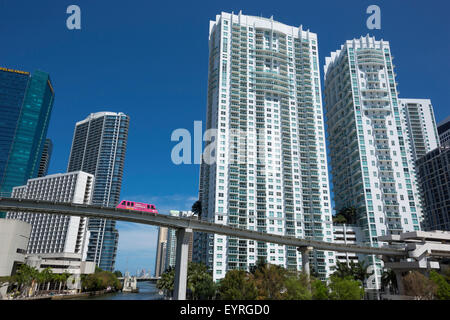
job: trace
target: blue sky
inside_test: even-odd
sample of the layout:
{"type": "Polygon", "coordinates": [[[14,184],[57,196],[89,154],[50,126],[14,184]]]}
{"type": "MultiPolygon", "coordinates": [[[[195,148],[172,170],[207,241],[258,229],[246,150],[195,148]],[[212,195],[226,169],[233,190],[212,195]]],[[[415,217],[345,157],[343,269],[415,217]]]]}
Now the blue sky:
{"type": "MultiPolygon", "coordinates": [[[[163,212],[172,209],[186,210],[190,208],[198,193],[199,165],[173,165],[169,155],[175,143],[170,141],[171,132],[179,127],[193,131],[194,121],[205,121],[207,77],[209,21],[222,11],[270,17],[285,24],[304,27],[318,34],[321,66],[330,52],[338,49],[345,40],[368,34],[390,41],[399,85],[400,97],[431,99],[435,109],[436,121],[441,121],[449,114],[450,34],[448,18],[450,3],[440,0],[417,1],[413,0],[368,1],[362,0],[330,1],[321,0],[311,1],[144,1],[130,0],[126,2],[73,0],[69,1],[57,0],[50,1],[0,0],[0,66],[29,71],[40,69],[50,73],[56,93],[56,97],[48,135],[55,142],[50,173],[62,172],[66,169],[75,122],[84,119],[90,112],[105,111],[123,111],[131,117],[122,191],[122,198],[154,203],[163,212]],[[66,28],[66,8],[72,4],[80,5],[82,17],[82,30],[72,32],[66,28]],[[367,30],[366,25],[366,8],[373,3],[381,7],[382,30],[367,30]]],[[[154,269],[156,228],[125,223],[118,223],[120,234],[117,269],[134,271],[138,268],[154,269]]]]}

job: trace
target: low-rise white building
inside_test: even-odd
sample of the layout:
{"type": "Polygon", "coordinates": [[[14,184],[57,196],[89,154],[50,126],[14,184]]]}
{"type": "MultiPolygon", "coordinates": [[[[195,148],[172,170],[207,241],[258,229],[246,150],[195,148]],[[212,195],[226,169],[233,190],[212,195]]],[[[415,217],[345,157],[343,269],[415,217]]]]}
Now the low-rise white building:
{"type": "MultiPolygon", "coordinates": [[[[341,244],[358,244],[361,238],[361,229],[358,227],[353,225],[339,224],[334,224],[333,226],[334,242],[341,244]]],[[[348,264],[352,262],[357,263],[358,261],[358,254],[351,252],[335,252],[336,262],[346,263],[348,264]]]]}
{"type": "MultiPolygon", "coordinates": [[[[31,231],[31,224],[21,221],[4,219],[0,219],[0,277],[11,276],[15,273],[19,265],[24,263],[26,252],[31,231]]],[[[0,299],[6,294],[7,284],[0,285],[0,299]]]]}
{"type": "MultiPolygon", "coordinates": [[[[86,255],[89,237],[87,227],[87,218],[83,217],[69,216],[65,215],[15,212],[8,212],[6,218],[20,220],[30,223],[32,227],[30,239],[27,250],[27,254],[68,253],[82,254],[82,260],[86,260],[86,255]]],[[[90,204],[91,202],[94,179],[94,175],[79,171],[59,174],[54,174],[43,177],[28,180],[26,185],[13,188],[12,197],[14,198],[31,199],[72,203],[81,204],[90,204]]]]}
{"type": "Polygon", "coordinates": [[[81,290],[81,274],[91,274],[95,272],[95,262],[82,261],[82,257],[81,254],[73,253],[52,253],[50,254],[42,254],[28,255],[25,260],[26,264],[37,269],[39,272],[50,267],[53,274],[62,274],[67,273],[71,276],[67,282],[68,289],[75,291],[81,290]]]}

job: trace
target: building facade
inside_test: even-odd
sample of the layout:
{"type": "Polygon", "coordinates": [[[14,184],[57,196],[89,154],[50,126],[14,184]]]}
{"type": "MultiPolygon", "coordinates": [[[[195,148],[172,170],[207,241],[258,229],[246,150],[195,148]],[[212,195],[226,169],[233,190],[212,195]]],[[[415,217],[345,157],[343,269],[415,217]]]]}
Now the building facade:
{"type": "Polygon", "coordinates": [[[168,233],[168,228],[164,227],[159,227],[158,230],[158,235],[157,250],[155,262],[155,277],[160,277],[162,273],[166,270],[165,262],[166,258],[167,247],[168,233]]]}
{"type": "MultiPolygon", "coordinates": [[[[99,112],[92,114],[84,120],[76,123],[68,167],[68,171],[82,170],[95,176],[95,182],[93,190],[92,204],[115,208],[119,202],[128,135],[129,117],[123,113],[105,112],[99,112]]],[[[115,221],[103,219],[89,219],[88,228],[90,235],[87,257],[87,261],[93,261],[102,269],[108,271],[114,271],[119,236],[115,221]]]]}
{"type": "MultiPolygon", "coordinates": [[[[0,221],[0,277],[7,277],[15,274],[19,266],[25,262],[26,252],[31,231],[31,225],[22,221],[5,219],[1,218],[0,221]]],[[[0,283],[0,299],[6,295],[8,284],[6,283],[0,283]]]]}
{"type": "MultiPolygon", "coordinates": [[[[28,179],[37,177],[41,155],[43,150],[54,99],[54,91],[48,74],[37,70],[32,74],[22,71],[0,68],[0,194],[10,195],[13,187],[25,184],[28,179]]],[[[0,213],[0,218],[6,215],[0,213]]]]}
{"type": "MultiPolygon", "coordinates": [[[[409,148],[408,136],[402,117],[389,42],[367,36],[347,41],[341,48],[326,58],[325,71],[325,98],[332,172],[336,211],[346,207],[357,207],[357,226],[361,228],[363,245],[379,246],[377,236],[419,230],[421,229],[422,212],[413,161],[409,148]]],[[[373,284],[374,289],[379,288],[382,262],[374,256],[367,257],[370,264],[376,268],[377,275],[373,284]]]]}
{"type": "Polygon", "coordinates": [[[425,230],[430,231],[439,230],[450,231],[450,140],[438,148],[428,153],[416,162],[419,179],[421,185],[422,197],[425,221],[425,230]]]}
{"type": "MultiPolygon", "coordinates": [[[[161,271],[163,274],[166,269],[170,267],[175,268],[176,258],[176,247],[177,242],[176,231],[175,229],[168,228],[167,233],[166,252],[164,266],[165,264],[165,269],[161,271]]],[[[191,211],[170,210],[169,214],[172,216],[181,217],[192,217],[193,215],[191,211]]],[[[189,262],[193,260],[193,233],[191,233],[191,237],[189,238],[188,255],[188,260],[189,262]]]]}
{"type": "Polygon", "coordinates": [[[38,173],[37,177],[43,177],[47,175],[50,164],[51,157],[53,148],[53,144],[51,140],[47,138],[45,142],[43,150],[40,161],[38,173]]]}
{"type": "Polygon", "coordinates": [[[15,274],[19,265],[25,262],[26,253],[29,239],[30,239],[31,229],[31,224],[22,221],[5,219],[0,219],[0,277],[9,276],[15,274]]]}
{"type": "Polygon", "coordinates": [[[403,98],[399,100],[400,110],[405,129],[406,129],[407,137],[410,147],[410,151],[413,161],[415,161],[440,145],[438,133],[432,104],[430,99],[403,99],[403,98]]]}
{"type": "MultiPolygon", "coordinates": [[[[333,224],[334,236],[334,242],[341,244],[349,244],[354,245],[360,243],[361,235],[361,229],[355,225],[339,224],[333,224]]],[[[351,252],[336,252],[335,257],[336,255],[336,262],[345,263],[348,265],[353,262],[353,263],[357,263],[359,261],[358,254],[351,252]]]]}
{"type": "Polygon", "coordinates": [[[49,267],[53,274],[67,274],[71,275],[66,284],[67,289],[74,293],[80,292],[82,288],[81,277],[83,275],[93,274],[95,271],[95,262],[88,262],[83,259],[81,254],[73,253],[48,253],[46,254],[34,254],[26,256],[25,263],[30,266],[35,268],[40,272],[49,267]]]}
{"type": "MultiPolygon", "coordinates": [[[[215,149],[216,159],[209,163],[204,160],[201,165],[199,198],[202,204],[202,219],[212,222],[275,234],[332,242],[331,202],[328,183],[327,162],[321,94],[317,35],[301,27],[294,27],[266,18],[223,12],[210,22],[209,49],[209,63],[206,129],[216,129],[215,149]]],[[[259,260],[296,270],[301,270],[301,256],[294,247],[284,246],[218,235],[195,233],[195,260],[204,262],[213,273],[214,281],[223,278],[228,270],[235,269],[249,270],[259,260]]],[[[322,279],[326,279],[334,262],[334,252],[314,251],[311,255],[312,266],[322,279]]]]}
{"type": "Polygon", "coordinates": [[[450,116],[438,124],[438,132],[441,145],[443,145],[449,142],[450,142],[450,116]]]}
{"type": "MultiPolygon", "coordinates": [[[[51,214],[42,214],[15,212],[7,212],[7,219],[21,220],[32,225],[30,239],[27,250],[27,254],[35,254],[72,253],[81,255],[86,261],[88,238],[87,223],[88,219],[84,217],[71,216],[51,214]]],[[[94,175],[79,171],[69,173],[55,174],[28,180],[26,185],[13,188],[12,197],[16,198],[63,202],[82,204],[91,204],[94,181],[94,175]]]]}

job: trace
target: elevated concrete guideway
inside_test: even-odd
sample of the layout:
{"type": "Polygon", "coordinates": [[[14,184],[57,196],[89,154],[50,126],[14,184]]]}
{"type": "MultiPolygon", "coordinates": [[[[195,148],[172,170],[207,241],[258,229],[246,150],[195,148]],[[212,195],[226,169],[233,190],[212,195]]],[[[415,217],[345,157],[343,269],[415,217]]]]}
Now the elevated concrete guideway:
{"type": "Polygon", "coordinates": [[[0,211],[28,212],[90,217],[117,220],[172,228],[177,230],[177,248],[175,290],[175,298],[179,300],[185,300],[187,268],[188,234],[194,231],[218,234],[246,239],[297,247],[302,253],[302,260],[305,268],[308,263],[308,254],[311,249],[342,252],[350,252],[389,256],[403,256],[407,255],[406,249],[384,248],[378,248],[367,246],[352,245],[310,240],[287,236],[283,236],[265,233],[218,224],[190,218],[184,218],[138,211],[97,206],[23,199],[5,198],[0,198],[0,211]]]}
{"type": "Polygon", "coordinates": [[[406,256],[406,251],[400,249],[382,248],[345,244],[340,244],[328,242],[309,240],[287,236],[283,236],[265,233],[218,224],[208,222],[189,218],[184,218],[138,211],[89,205],[83,205],[33,200],[6,198],[0,198],[0,211],[29,212],[91,217],[124,221],[166,227],[177,229],[191,229],[198,232],[212,233],[236,237],[265,242],[298,247],[312,247],[317,250],[345,252],[352,252],[365,254],[406,256]]]}

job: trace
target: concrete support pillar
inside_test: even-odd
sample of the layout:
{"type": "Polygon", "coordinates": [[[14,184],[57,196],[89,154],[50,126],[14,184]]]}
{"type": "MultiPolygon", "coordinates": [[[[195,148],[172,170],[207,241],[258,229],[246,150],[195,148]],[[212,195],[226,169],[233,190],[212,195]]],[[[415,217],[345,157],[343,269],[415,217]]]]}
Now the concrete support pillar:
{"type": "Polygon", "coordinates": [[[394,270],[396,277],[397,285],[399,293],[397,294],[401,295],[405,295],[405,292],[403,282],[402,271],[398,270],[394,270]]]}
{"type": "Polygon", "coordinates": [[[186,298],[187,279],[188,259],[188,250],[190,237],[192,233],[192,229],[178,229],[176,232],[177,243],[176,246],[176,258],[174,286],[174,299],[179,300],[185,300],[186,298]]]}
{"type": "Polygon", "coordinates": [[[302,271],[306,274],[307,278],[308,290],[311,291],[310,282],[310,270],[309,253],[314,249],[311,247],[299,247],[298,250],[299,251],[301,252],[302,262],[302,271]]]}

